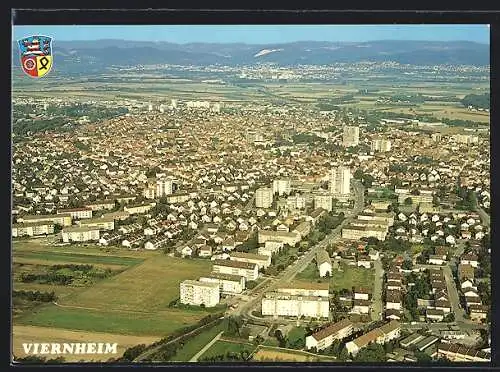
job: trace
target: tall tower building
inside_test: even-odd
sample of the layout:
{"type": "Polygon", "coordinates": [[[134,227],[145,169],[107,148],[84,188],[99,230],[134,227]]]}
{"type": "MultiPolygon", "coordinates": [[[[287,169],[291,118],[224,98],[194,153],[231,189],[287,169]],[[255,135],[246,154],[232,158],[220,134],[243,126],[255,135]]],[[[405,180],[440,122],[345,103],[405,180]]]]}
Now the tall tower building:
{"type": "Polygon", "coordinates": [[[157,179],[156,184],[156,197],[162,197],[167,195],[171,195],[173,192],[173,179],[169,177],[165,178],[163,178],[157,179]]]}
{"type": "Polygon", "coordinates": [[[374,139],[371,144],[371,150],[375,152],[376,151],[386,152],[391,150],[391,142],[390,140],[377,138],[378,139],[374,139]]]}
{"type": "Polygon", "coordinates": [[[342,166],[332,169],[330,176],[330,181],[329,188],[331,194],[336,194],[345,195],[350,193],[350,183],[351,177],[350,168],[342,166]]]}
{"type": "Polygon", "coordinates": [[[290,194],[291,188],[291,183],[289,179],[278,179],[273,181],[273,194],[277,194],[281,196],[285,194],[290,194]]]}
{"type": "Polygon", "coordinates": [[[348,147],[353,146],[357,146],[359,143],[359,127],[357,126],[344,126],[343,131],[343,146],[348,147]]]}
{"type": "Polygon", "coordinates": [[[258,208],[271,208],[273,200],[273,189],[271,188],[260,188],[256,190],[256,196],[255,201],[257,209],[258,208]]]}

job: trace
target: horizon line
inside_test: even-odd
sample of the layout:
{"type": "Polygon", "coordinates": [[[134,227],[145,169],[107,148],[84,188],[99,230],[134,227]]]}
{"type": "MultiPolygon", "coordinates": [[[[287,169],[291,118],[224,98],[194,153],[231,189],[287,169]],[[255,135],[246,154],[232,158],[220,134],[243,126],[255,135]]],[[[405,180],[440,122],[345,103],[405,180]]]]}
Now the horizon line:
{"type": "Polygon", "coordinates": [[[439,40],[417,39],[384,39],[362,40],[358,41],[340,40],[333,41],[329,40],[311,40],[311,39],[288,41],[274,42],[254,43],[230,41],[230,42],[195,41],[183,42],[178,42],[166,40],[138,40],[114,38],[90,39],[60,39],[54,38],[49,35],[35,34],[25,36],[19,39],[12,39],[13,42],[17,42],[27,37],[36,36],[46,36],[51,37],[53,41],[57,40],[67,42],[85,42],[108,41],[140,42],[163,43],[167,43],[180,45],[197,44],[232,44],[255,45],[287,44],[304,42],[321,43],[348,43],[353,44],[358,43],[381,42],[426,42],[430,43],[451,42],[462,42],[479,44],[484,45],[490,45],[490,42],[483,42],[463,39],[451,40],[439,40]]]}

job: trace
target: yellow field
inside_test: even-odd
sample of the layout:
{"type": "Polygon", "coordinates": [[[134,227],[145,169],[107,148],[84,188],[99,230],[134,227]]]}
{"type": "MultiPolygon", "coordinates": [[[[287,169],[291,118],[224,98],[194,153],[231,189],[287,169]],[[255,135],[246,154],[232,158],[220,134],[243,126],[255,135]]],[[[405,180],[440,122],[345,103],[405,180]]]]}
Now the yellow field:
{"type": "MultiPolygon", "coordinates": [[[[86,362],[96,361],[105,361],[111,358],[115,358],[120,357],[127,348],[140,344],[151,344],[160,338],[156,336],[133,336],[108,333],[94,332],[77,331],[53,328],[30,326],[13,326],[13,343],[12,347],[13,353],[16,357],[22,357],[26,356],[22,346],[23,343],[50,343],[93,342],[114,343],[118,344],[117,350],[118,354],[114,355],[84,354],[77,355],[73,354],[62,355],[66,361],[75,362],[82,360],[86,362]]],[[[49,355],[49,359],[57,356],[49,355]]]]}
{"type": "Polygon", "coordinates": [[[205,260],[189,260],[171,257],[157,253],[157,256],[146,261],[110,278],[103,280],[91,287],[66,298],[59,304],[64,305],[75,305],[85,307],[101,308],[105,309],[110,308],[124,310],[138,310],[147,311],[166,310],[169,302],[179,296],[179,283],[186,279],[196,279],[201,275],[211,273],[211,261],[205,260]]]}
{"type": "Polygon", "coordinates": [[[272,361],[295,362],[306,362],[329,361],[336,361],[333,357],[323,356],[318,356],[305,352],[301,351],[289,350],[280,348],[276,348],[264,346],[260,346],[253,356],[252,361],[272,361]]]}

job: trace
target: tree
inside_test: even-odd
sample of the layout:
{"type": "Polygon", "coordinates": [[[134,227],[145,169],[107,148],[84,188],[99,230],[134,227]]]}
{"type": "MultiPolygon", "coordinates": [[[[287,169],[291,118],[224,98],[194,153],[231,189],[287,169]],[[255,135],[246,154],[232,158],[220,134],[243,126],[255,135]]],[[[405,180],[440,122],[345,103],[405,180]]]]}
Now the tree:
{"type": "Polygon", "coordinates": [[[411,197],[409,197],[405,199],[404,202],[405,205],[412,205],[413,203],[413,201],[411,197]]]}
{"type": "Polygon", "coordinates": [[[243,323],[243,320],[238,316],[232,316],[228,318],[227,322],[227,326],[225,332],[228,336],[240,336],[240,329],[243,323]]]}
{"type": "Polygon", "coordinates": [[[346,347],[343,347],[341,351],[338,356],[338,359],[342,361],[347,361],[349,358],[349,354],[346,347]]]}
{"type": "Polygon", "coordinates": [[[360,350],[354,359],[354,361],[359,362],[385,362],[386,360],[385,351],[382,345],[375,343],[373,343],[368,346],[360,350]]]}
{"type": "Polygon", "coordinates": [[[411,269],[413,264],[411,260],[405,260],[402,265],[402,269],[406,270],[410,270],[411,269]]]}
{"type": "Polygon", "coordinates": [[[427,353],[420,351],[416,350],[414,354],[417,359],[418,362],[421,363],[427,363],[432,361],[432,359],[427,353]]]}
{"type": "Polygon", "coordinates": [[[141,354],[143,353],[146,348],[146,344],[141,344],[129,348],[125,350],[125,351],[122,358],[126,361],[132,361],[141,354]]]}

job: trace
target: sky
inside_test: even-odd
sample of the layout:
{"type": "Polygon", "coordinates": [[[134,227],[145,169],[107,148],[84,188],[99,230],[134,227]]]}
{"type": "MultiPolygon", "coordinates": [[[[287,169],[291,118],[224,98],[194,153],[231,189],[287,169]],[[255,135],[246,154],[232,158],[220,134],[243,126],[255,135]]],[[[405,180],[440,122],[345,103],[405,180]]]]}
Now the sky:
{"type": "Polygon", "coordinates": [[[44,35],[60,41],[112,39],[151,41],[165,41],[183,44],[193,42],[231,43],[235,42],[253,44],[279,43],[299,41],[341,41],[354,42],[380,40],[387,40],[472,41],[489,44],[489,25],[484,24],[466,25],[441,25],[429,24],[427,25],[177,25],[173,26],[151,25],[97,26],[87,25],[35,26],[13,26],[12,39],[16,40],[32,35],[44,35]]]}

